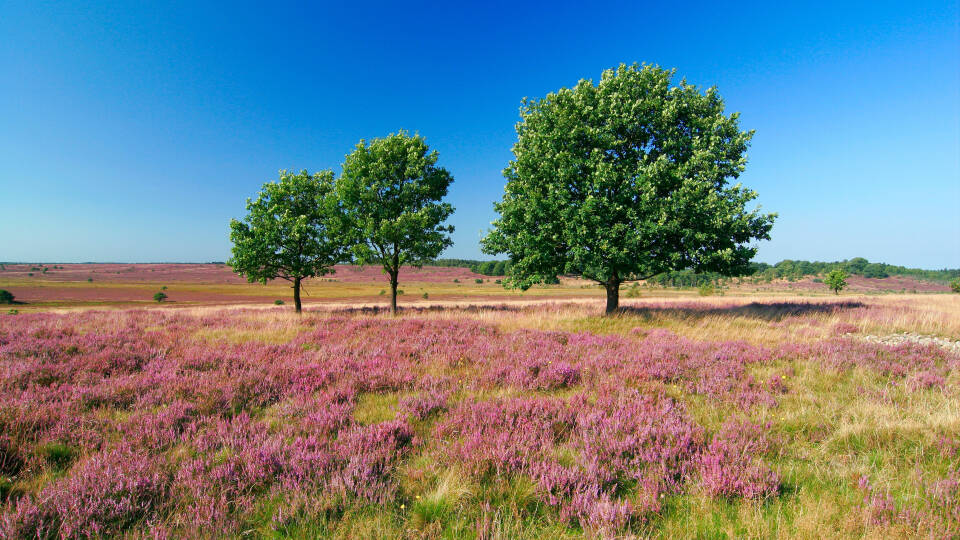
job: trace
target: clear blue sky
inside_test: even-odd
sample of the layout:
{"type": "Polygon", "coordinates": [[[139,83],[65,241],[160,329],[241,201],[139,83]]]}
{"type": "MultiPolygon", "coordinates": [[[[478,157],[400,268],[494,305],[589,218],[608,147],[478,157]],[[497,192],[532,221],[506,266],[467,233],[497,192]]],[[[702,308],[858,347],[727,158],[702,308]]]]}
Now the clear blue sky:
{"type": "Polygon", "coordinates": [[[960,16],[957,2],[798,3],[791,8],[764,1],[753,5],[650,3],[490,3],[350,3],[310,4],[235,2],[203,7],[199,3],[131,2],[97,6],[79,2],[0,2],[0,261],[222,261],[229,257],[228,220],[243,215],[245,200],[282,168],[336,169],[359,138],[374,138],[403,128],[424,135],[456,179],[449,198],[454,205],[455,245],[445,256],[478,258],[478,239],[494,217],[492,204],[501,194],[521,98],[541,96],[623,62],[646,62],[674,68],[694,84],[718,87],[730,111],[741,111],[743,128],[757,130],[743,182],[758,191],[764,209],[780,213],[770,241],[761,243],[758,261],[789,259],[833,260],[854,257],[929,268],[960,267],[960,16]]]}

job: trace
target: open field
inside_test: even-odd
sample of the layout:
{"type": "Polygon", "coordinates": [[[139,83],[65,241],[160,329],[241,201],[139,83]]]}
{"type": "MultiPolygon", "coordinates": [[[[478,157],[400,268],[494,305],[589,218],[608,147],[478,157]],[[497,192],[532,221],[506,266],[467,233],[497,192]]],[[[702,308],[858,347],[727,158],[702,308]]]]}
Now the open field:
{"type": "MultiPolygon", "coordinates": [[[[91,264],[37,265],[6,265],[0,273],[0,289],[9,290],[21,304],[15,307],[20,311],[45,310],[56,307],[133,307],[153,304],[152,295],[163,287],[169,303],[178,306],[213,305],[271,305],[278,299],[289,302],[292,294],[289,283],[278,279],[267,284],[249,283],[222,264],[91,264]]],[[[602,297],[604,293],[600,287],[586,280],[562,278],[560,285],[538,286],[526,292],[505,289],[496,282],[499,278],[477,274],[465,268],[427,267],[420,269],[403,267],[400,275],[401,305],[446,305],[468,302],[527,302],[563,298],[589,299],[602,297]]],[[[376,305],[387,301],[388,283],[380,268],[338,265],[335,273],[304,282],[304,304],[353,305],[376,305]]],[[[948,285],[900,277],[873,279],[851,276],[847,293],[880,294],[949,293],[948,285]]],[[[796,295],[825,296],[829,292],[824,284],[813,282],[810,277],[796,281],[777,280],[767,283],[733,283],[723,291],[726,296],[761,295],[773,296],[796,295]]],[[[696,291],[641,287],[638,291],[642,297],[696,297],[696,291]]],[[[623,284],[624,298],[631,284],[623,284]]]]}
{"type": "MultiPolygon", "coordinates": [[[[217,264],[65,264],[54,270],[51,265],[45,274],[38,265],[7,265],[0,273],[0,289],[9,290],[21,304],[16,308],[21,310],[46,309],[53,307],[95,307],[112,306],[127,307],[153,304],[152,295],[163,287],[169,298],[167,302],[178,306],[191,305],[255,304],[270,305],[277,299],[290,302],[292,293],[289,282],[278,280],[266,284],[248,283],[225,266],[217,264]]],[[[420,269],[404,267],[400,273],[401,303],[433,301],[494,300],[532,300],[556,297],[588,297],[600,294],[600,289],[580,280],[566,280],[566,285],[538,287],[525,293],[505,289],[495,281],[500,278],[476,274],[465,268],[427,267],[420,269]]],[[[381,268],[338,265],[333,274],[304,281],[303,303],[381,303],[390,287],[381,268]]]]}
{"type": "Polygon", "coordinates": [[[195,536],[388,538],[701,537],[788,537],[951,538],[960,530],[960,295],[735,296],[625,298],[622,314],[602,318],[600,291],[572,285],[557,288],[551,301],[505,301],[482,286],[470,288],[472,305],[426,301],[394,318],[354,299],[316,306],[298,318],[286,307],[165,306],[142,309],[24,311],[0,319],[0,537],[195,536]],[[875,339],[905,332],[937,339],[926,343],[877,343],[875,339]]]}

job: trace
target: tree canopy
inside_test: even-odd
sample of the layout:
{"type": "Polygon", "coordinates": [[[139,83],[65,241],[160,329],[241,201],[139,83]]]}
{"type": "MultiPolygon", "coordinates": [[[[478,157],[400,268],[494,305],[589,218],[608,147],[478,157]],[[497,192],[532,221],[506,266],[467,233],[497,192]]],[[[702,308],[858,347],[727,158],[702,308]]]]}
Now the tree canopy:
{"type": "Polygon", "coordinates": [[[255,201],[247,200],[248,214],[243,221],[231,220],[232,257],[229,263],[234,271],[247,277],[250,282],[283,279],[292,282],[296,312],[301,312],[300,290],[303,279],[332,273],[334,265],[346,257],[347,242],[343,235],[334,187],[334,173],[328,169],[311,175],[303,169],[300,173],[281,171],[279,181],[265,183],[255,201]]]}
{"type": "Polygon", "coordinates": [[[824,283],[828,286],[829,289],[833,290],[835,294],[838,294],[847,284],[846,280],[850,275],[844,270],[840,268],[836,268],[828,273],[824,279],[824,283]]]}
{"type": "Polygon", "coordinates": [[[358,264],[380,264],[389,277],[391,286],[391,309],[395,314],[399,268],[404,265],[420,266],[436,257],[452,243],[449,235],[454,227],[443,224],[454,210],[450,203],[441,202],[454,178],[447,170],[437,166],[438,153],[430,150],[423,137],[401,131],[383,138],[374,139],[368,144],[362,139],[346,158],[337,187],[341,208],[350,234],[353,254],[358,264]]]}
{"type": "Polygon", "coordinates": [[[753,134],[739,129],[737,113],[725,115],[723,101],[714,87],[703,92],[683,80],[672,86],[674,71],[637,64],[604,71],[598,84],[583,79],[572,89],[564,88],[539,100],[524,100],[511,162],[504,172],[507,182],[502,201],[494,204],[499,216],[481,247],[488,254],[508,253],[511,265],[505,285],[525,289],[536,283],[550,282],[561,274],[579,274],[607,287],[607,312],[618,309],[620,283],[626,279],[643,279],[666,271],[682,269],[729,274],[746,273],[756,249],[748,244],[755,239],[767,239],[775,216],[746,208],[757,194],[739,185],[729,185],[745,168],[747,146],[753,134]]]}

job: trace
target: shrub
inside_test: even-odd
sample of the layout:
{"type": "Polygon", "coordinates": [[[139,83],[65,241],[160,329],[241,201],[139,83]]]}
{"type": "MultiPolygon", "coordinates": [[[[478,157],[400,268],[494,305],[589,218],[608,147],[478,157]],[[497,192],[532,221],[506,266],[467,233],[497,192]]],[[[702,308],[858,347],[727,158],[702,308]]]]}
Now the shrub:
{"type": "Polygon", "coordinates": [[[14,304],[14,295],[6,290],[0,289],[0,304],[14,304]]]}
{"type": "Polygon", "coordinates": [[[640,297],[640,287],[638,283],[634,282],[627,290],[626,295],[629,298],[635,298],[640,297]]]}
{"type": "Polygon", "coordinates": [[[715,292],[715,287],[711,284],[707,283],[702,285],[698,288],[698,294],[701,296],[712,296],[715,292]]]}
{"type": "Polygon", "coordinates": [[[165,293],[161,292],[158,292],[153,295],[153,299],[157,302],[162,302],[168,298],[168,297],[165,293]]]}
{"type": "Polygon", "coordinates": [[[10,315],[16,315],[20,312],[19,311],[15,309],[11,309],[7,312],[9,316],[10,315]]]}
{"type": "Polygon", "coordinates": [[[475,281],[476,284],[481,284],[483,283],[483,279],[479,278],[476,278],[475,281]]]}
{"type": "Polygon", "coordinates": [[[284,305],[284,301],[280,299],[276,299],[274,302],[274,304],[279,306],[280,305],[284,305]]]}
{"type": "Polygon", "coordinates": [[[166,286],[162,286],[161,289],[163,291],[167,290],[169,288],[166,286]]]}
{"type": "Polygon", "coordinates": [[[950,285],[952,292],[956,293],[960,293],[960,278],[956,278],[950,282],[950,285]]]}
{"type": "Polygon", "coordinates": [[[429,299],[429,296],[427,292],[424,292],[422,296],[423,299],[429,299]]]}
{"type": "Polygon", "coordinates": [[[452,282],[456,283],[460,283],[460,280],[456,278],[452,280],[454,281],[452,282]]]}

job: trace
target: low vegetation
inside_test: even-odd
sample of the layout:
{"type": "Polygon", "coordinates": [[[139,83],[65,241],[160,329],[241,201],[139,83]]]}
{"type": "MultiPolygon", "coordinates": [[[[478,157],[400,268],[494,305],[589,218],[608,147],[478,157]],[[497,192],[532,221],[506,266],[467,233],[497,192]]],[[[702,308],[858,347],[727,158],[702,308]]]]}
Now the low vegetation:
{"type": "Polygon", "coordinates": [[[217,531],[228,536],[525,538],[635,535],[669,537],[950,537],[960,534],[960,411],[960,355],[932,345],[878,343],[860,338],[905,330],[958,338],[956,296],[912,300],[766,302],[720,299],[629,304],[617,317],[600,317],[596,304],[412,310],[393,318],[360,310],[292,316],[280,310],[205,309],[21,314],[0,326],[0,537],[197,537],[217,531]]]}

